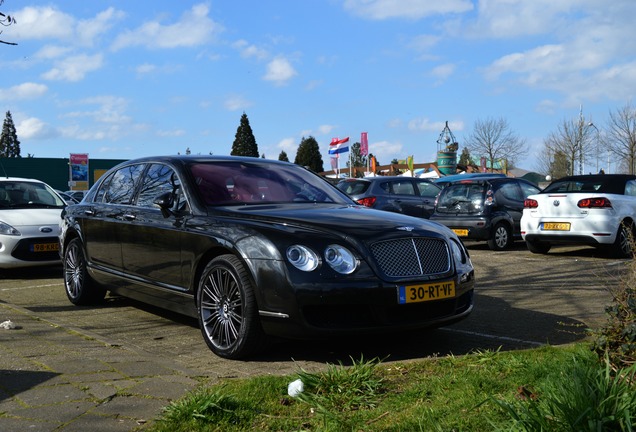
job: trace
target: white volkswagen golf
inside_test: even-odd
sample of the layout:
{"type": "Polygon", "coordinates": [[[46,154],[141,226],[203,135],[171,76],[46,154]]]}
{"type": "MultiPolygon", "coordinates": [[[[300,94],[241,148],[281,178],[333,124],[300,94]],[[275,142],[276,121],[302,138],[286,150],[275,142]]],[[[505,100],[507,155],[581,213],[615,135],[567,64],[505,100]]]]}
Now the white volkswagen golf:
{"type": "Polygon", "coordinates": [[[61,213],[66,203],[50,186],[38,180],[10,177],[0,177],[0,269],[48,265],[61,263],[59,252],[59,238],[61,213]]]}
{"type": "Polygon", "coordinates": [[[554,181],[538,194],[529,196],[525,201],[521,224],[521,234],[531,252],[546,254],[554,244],[577,244],[594,246],[605,249],[610,256],[625,257],[632,255],[636,216],[636,175],[600,174],[563,177],[554,181]]]}

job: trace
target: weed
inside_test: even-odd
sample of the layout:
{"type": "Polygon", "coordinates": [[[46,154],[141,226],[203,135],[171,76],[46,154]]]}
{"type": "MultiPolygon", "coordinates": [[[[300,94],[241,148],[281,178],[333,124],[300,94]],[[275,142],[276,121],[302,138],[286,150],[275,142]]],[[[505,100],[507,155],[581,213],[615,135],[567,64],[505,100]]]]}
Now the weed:
{"type": "Polygon", "coordinates": [[[500,400],[494,401],[509,414],[514,424],[511,430],[534,431],[632,431],[636,423],[636,393],[632,387],[636,373],[636,365],[620,371],[615,375],[607,358],[604,367],[599,368],[597,363],[592,361],[582,361],[574,356],[571,367],[563,370],[559,379],[552,381],[547,381],[542,389],[532,393],[532,397],[523,397],[514,402],[508,402],[500,400]]]}

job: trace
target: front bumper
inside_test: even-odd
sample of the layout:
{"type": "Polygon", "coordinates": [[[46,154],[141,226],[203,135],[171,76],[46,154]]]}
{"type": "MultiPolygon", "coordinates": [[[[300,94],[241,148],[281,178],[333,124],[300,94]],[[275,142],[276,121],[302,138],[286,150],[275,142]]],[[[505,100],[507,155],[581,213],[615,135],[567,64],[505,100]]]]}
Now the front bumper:
{"type": "Polygon", "coordinates": [[[327,287],[301,287],[297,289],[293,305],[289,305],[284,314],[287,318],[278,317],[270,313],[261,313],[261,319],[265,333],[288,338],[324,337],[336,335],[345,335],[368,334],[435,327],[452,323],[465,318],[473,311],[474,271],[468,273],[454,278],[456,290],[455,297],[407,304],[398,304],[398,284],[388,284],[378,287],[378,281],[353,286],[349,283],[327,287]]]}

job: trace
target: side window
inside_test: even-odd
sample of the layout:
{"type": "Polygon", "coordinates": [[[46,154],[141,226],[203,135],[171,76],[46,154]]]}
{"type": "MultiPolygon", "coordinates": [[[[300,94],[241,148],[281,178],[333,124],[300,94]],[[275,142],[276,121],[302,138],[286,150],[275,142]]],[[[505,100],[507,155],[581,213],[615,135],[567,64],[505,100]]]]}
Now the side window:
{"type": "Polygon", "coordinates": [[[524,182],[520,182],[519,185],[521,188],[523,195],[524,200],[526,198],[530,195],[538,194],[540,191],[540,189],[524,182]]]}
{"type": "Polygon", "coordinates": [[[436,197],[439,192],[439,188],[431,183],[427,182],[418,182],[417,184],[419,191],[420,196],[433,198],[436,197]]]}
{"type": "Polygon", "coordinates": [[[630,196],[636,196],[636,180],[628,180],[625,186],[625,190],[624,194],[630,196]]]}
{"type": "Polygon", "coordinates": [[[402,195],[415,195],[415,191],[411,182],[409,181],[397,181],[391,183],[391,187],[393,194],[402,195]]]}
{"type": "Polygon", "coordinates": [[[500,186],[499,192],[506,198],[512,200],[521,201],[525,200],[521,193],[519,186],[514,182],[507,182],[500,186]]]}
{"type": "Polygon", "coordinates": [[[141,164],[136,164],[121,168],[115,172],[110,180],[107,188],[104,192],[103,198],[103,202],[117,204],[131,205],[135,189],[135,185],[145,165],[141,164]]]}
{"type": "Polygon", "coordinates": [[[144,176],[137,201],[137,206],[148,207],[158,207],[152,203],[158,196],[166,192],[178,192],[180,183],[176,174],[172,168],[162,164],[152,164],[144,176]]]}

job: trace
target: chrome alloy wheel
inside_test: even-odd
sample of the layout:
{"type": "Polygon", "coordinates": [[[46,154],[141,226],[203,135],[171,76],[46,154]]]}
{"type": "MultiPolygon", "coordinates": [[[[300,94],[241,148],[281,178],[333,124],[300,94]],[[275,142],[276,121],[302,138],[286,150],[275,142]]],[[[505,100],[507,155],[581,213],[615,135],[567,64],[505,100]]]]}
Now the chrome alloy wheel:
{"type": "Polygon", "coordinates": [[[226,350],[234,345],[241,335],[241,329],[244,324],[244,306],[239,283],[234,274],[223,267],[215,267],[208,274],[202,287],[200,309],[202,325],[209,341],[218,349],[226,350]]]}
{"type": "Polygon", "coordinates": [[[64,273],[65,287],[69,298],[77,299],[81,295],[85,282],[86,266],[80,244],[77,242],[71,242],[68,246],[64,258],[64,273]]]}

